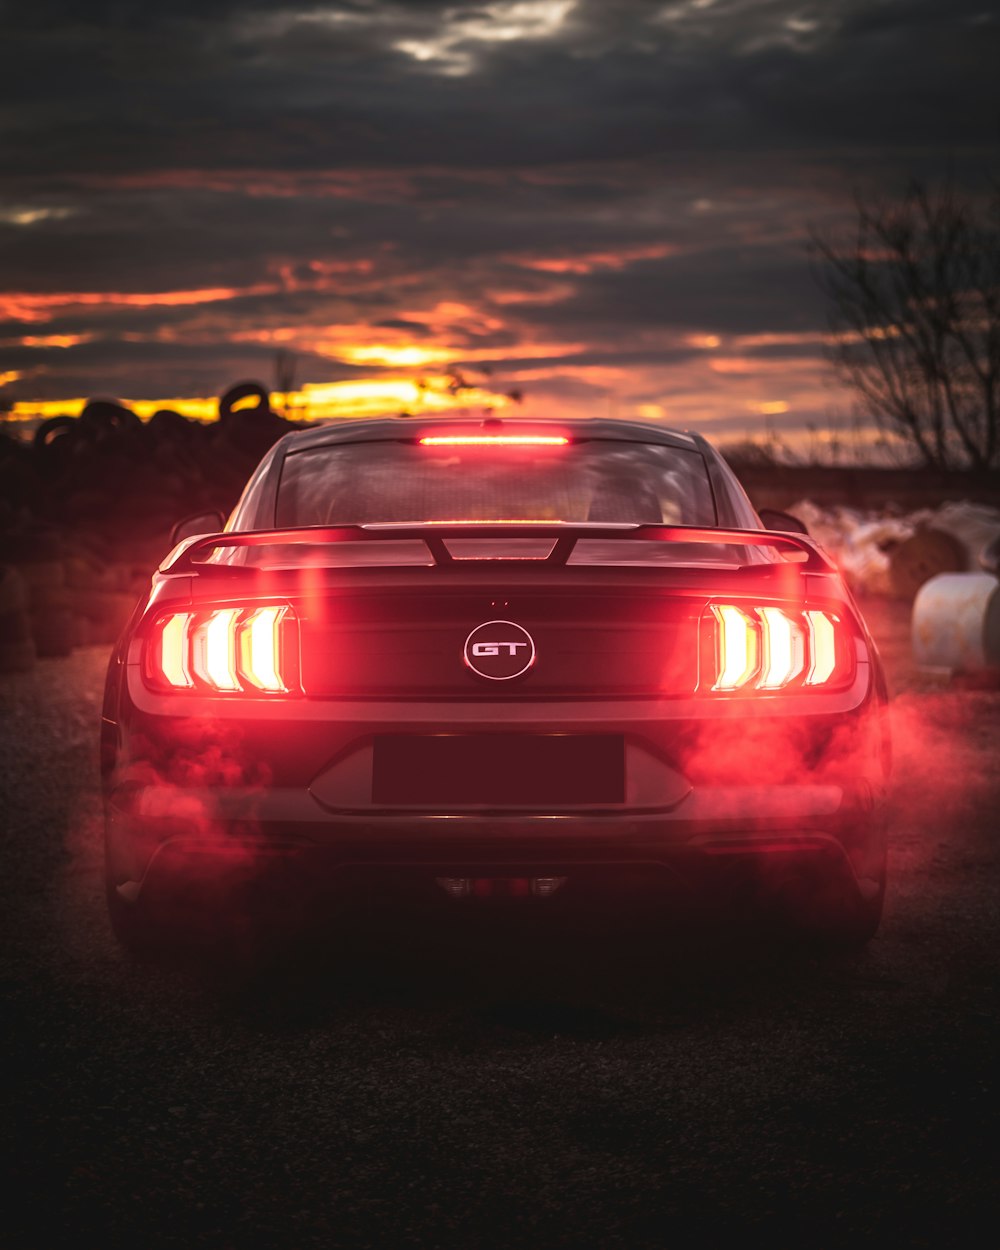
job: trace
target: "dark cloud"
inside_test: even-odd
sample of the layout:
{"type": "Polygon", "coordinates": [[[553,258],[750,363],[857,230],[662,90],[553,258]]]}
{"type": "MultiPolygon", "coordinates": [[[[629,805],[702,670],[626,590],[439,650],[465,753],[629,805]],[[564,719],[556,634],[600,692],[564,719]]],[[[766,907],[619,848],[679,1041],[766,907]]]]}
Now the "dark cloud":
{"type": "Polygon", "coordinates": [[[411,162],[416,154],[446,166],[527,165],[692,150],[851,142],[867,149],[891,142],[953,143],[995,140],[998,25],[983,6],[964,0],[944,4],[854,2],[803,9],[792,3],[647,4],[523,0],[509,4],[234,5],[92,6],[82,20],[74,7],[13,5],[2,92],[19,103],[19,117],[6,136],[5,169],[39,172],[55,158],[69,169],[132,170],[166,165],[302,168],[411,162]]]}
{"type": "Polygon", "coordinates": [[[708,328],[718,334],[754,334],[766,329],[773,333],[796,332],[823,328],[822,303],[796,246],[747,245],[707,248],[687,255],[648,263],[619,272],[594,273],[579,281],[574,299],[538,314],[550,327],[595,326],[610,330],[614,325],[631,330],[641,327],[708,328]]]}
{"type": "Polygon", "coordinates": [[[362,327],[368,345],[442,344],[510,373],[532,372],[531,387],[580,402],[616,390],[638,405],[702,385],[708,397],[730,377],[761,378],[760,401],[771,399],[773,363],[821,368],[814,338],[825,318],[803,251],[807,228],[844,214],[853,185],[896,190],[912,175],[950,176],[975,192],[998,166],[1000,21],[977,0],[844,0],[836,4],[765,0],[489,0],[485,3],[239,0],[175,0],[162,4],[37,0],[3,6],[5,71],[0,82],[0,281],[0,371],[23,398],[57,397],[91,389],[131,394],[202,394],[289,343],[298,351],[300,378],[317,382],[380,372],[336,353],[337,327],[362,327]],[[740,337],[772,338],[739,349],[760,372],[714,371],[687,339],[717,335],[722,354],[740,337]],[[219,289],[227,298],[151,303],[73,304],[72,294],[166,294],[219,289]],[[22,339],[85,335],[71,347],[23,346],[22,339]]]}

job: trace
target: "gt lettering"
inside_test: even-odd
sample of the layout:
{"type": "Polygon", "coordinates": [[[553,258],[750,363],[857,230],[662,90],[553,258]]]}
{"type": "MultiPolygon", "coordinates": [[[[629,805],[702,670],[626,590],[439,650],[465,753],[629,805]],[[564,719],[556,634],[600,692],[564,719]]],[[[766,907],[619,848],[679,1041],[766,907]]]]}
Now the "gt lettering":
{"type": "Polygon", "coordinates": [[[470,632],[465,641],[463,652],[464,663],[479,677],[493,681],[503,681],[518,677],[531,668],[535,661],[535,647],[530,635],[523,627],[515,622],[504,620],[493,620],[483,622],[470,632]]]}
{"type": "Polygon", "coordinates": [[[506,648],[506,654],[510,656],[516,656],[518,648],[526,647],[530,644],[523,642],[504,642],[473,643],[471,650],[473,655],[477,657],[501,655],[501,648],[506,648]]]}

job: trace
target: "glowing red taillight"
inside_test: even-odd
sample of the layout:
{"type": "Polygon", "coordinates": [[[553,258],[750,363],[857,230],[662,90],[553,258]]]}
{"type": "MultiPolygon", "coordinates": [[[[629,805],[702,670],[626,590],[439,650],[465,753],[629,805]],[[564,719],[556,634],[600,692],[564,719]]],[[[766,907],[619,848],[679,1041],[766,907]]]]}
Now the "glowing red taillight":
{"type": "Polygon", "coordinates": [[[231,694],[247,693],[282,694],[296,689],[297,651],[294,632],[295,614],[288,605],[269,605],[253,608],[219,608],[170,614],[157,622],[146,645],[145,666],[146,678],[157,688],[231,694]]]}
{"type": "Polygon", "coordinates": [[[759,689],[774,690],[783,688],[803,672],[805,665],[805,633],[799,620],[775,607],[762,607],[756,610],[762,626],[761,630],[763,649],[760,675],[756,684],[759,689]]]}
{"type": "Polygon", "coordinates": [[[708,664],[711,690],[722,692],[753,690],[772,692],[792,687],[814,688],[847,680],[851,674],[851,654],[840,618],[831,612],[815,609],[801,611],[771,606],[739,606],[732,604],[712,604],[706,616],[707,632],[704,660],[708,664]]]}
{"type": "Polygon", "coordinates": [[[287,692],[288,688],[282,676],[282,623],[290,613],[289,608],[268,606],[253,611],[244,622],[238,636],[239,651],[238,658],[238,667],[250,684],[263,691],[287,692]]]}
{"type": "Polygon", "coordinates": [[[752,618],[735,605],[713,605],[712,611],[717,623],[716,636],[717,669],[715,682],[712,688],[716,690],[735,690],[743,686],[758,669],[759,637],[752,618]]]}
{"type": "Polygon", "coordinates": [[[568,444],[569,438],[562,436],[534,435],[443,435],[422,437],[419,441],[422,446],[481,446],[485,447],[530,446],[536,447],[563,446],[568,444]]]}
{"type": "Polygon", "coordinates": [[[809,628],[810,650],[810,659],[809,668],[804,685],[818,685],[827,682],[832,676],[836,667],[837,655],[835,622],[839,619],[820,611],[809,610],[804,613],[809,628]]]}
{"type": "Polygon", "coordinates": [[[194,683],[190,666],[190,651],[188,631],[194,615],[190,613],[179,613],[167,617],[160,625],[158,643],[159,673],[168,685],[178,688],[193,687],[194,683]]]}
{"type": "Polygon", "coordinates": [[[235,692],[242,688],[237,670],[236,659],[236,645],[237,623],[240,613],[238,609],[224,609],[212,612],[205,620],[189,630],[193,665],[196,675],[208,686],[218,691],[235,692]]]}

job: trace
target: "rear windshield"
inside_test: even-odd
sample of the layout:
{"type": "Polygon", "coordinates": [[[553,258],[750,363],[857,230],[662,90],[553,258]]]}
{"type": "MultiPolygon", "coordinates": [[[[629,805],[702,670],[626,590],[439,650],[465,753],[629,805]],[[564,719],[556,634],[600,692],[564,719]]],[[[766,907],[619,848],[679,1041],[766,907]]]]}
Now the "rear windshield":
{"type": "Polygon", "coordinates": [[[705,460],[698,451],[662,445],[614,440],[587,440],[554,447],[433,447],[399,441],[333,444],[289,454],[284,461],[277,497],[276,526],[282,527],[438,521],[546,521],[659,524],[709,526],[717,521],[705,460]]]}

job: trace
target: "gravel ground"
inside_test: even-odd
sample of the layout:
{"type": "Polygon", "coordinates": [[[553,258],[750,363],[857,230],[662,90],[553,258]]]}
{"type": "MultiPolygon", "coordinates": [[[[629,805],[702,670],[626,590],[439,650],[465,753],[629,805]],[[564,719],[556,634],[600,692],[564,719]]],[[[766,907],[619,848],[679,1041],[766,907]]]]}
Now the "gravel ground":
{"type": "Polygon", "coordinates": [[[998,938],[1000,693],[954,688],[911,669],[899,605],[866,604],[890,668],[895,695],[897,763],[887,917],[878,938],[855,960],[824,959],[692,920],[659,929],[606,917],[565,930],[544,917],[488,916],[482,924],[329,932],[323,948],[283,948],[257,960],[134,964],[115,948],[103,912],[95,753],[105,652],[91,648],[1,681],[4,969],[8,1048],[6,1133],[14,1166],[6,1222],[10,1247],[111,1246],[645,1247],[695,1239],[710,1245],[770,1236],[782,1244],[968,1245],[995,1221],[998,938]]]}

